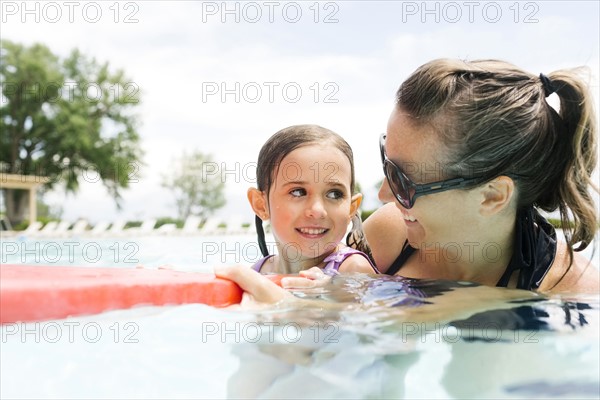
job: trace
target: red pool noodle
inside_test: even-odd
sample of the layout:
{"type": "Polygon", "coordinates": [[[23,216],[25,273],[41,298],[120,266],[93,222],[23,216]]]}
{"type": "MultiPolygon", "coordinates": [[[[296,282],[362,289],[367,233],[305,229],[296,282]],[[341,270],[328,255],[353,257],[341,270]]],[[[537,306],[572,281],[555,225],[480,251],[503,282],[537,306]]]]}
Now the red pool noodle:
{"type": "MultiPolygon", "coordinates": [[[[0,324],[15,322],[27,322],[66,318],[70,316],[89,315],[111,310],[125,309],[140,305],[172,305],[192,303],[199,303],[220,307],[236,304],[241,301],[242,291],[237,284],[207,273],[174,271],[168,269],[71,267],[47,266],[3,265],[0,268],[0,324]]],[[[280,281],[280,277],[272,276],[273,281],[280,281]]]]}

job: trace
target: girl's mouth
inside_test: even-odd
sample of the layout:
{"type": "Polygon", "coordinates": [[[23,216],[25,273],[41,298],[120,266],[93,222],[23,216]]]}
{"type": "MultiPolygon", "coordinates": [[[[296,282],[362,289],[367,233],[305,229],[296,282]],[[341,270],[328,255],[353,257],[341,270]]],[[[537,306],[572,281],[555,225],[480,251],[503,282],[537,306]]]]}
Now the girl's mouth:
{"type": "Polygon", "coordinates": [[[313,237],[320,236],[326,233],[329,229],[323,228],[296,228],[296,231],[303,235],[313,237]]]}

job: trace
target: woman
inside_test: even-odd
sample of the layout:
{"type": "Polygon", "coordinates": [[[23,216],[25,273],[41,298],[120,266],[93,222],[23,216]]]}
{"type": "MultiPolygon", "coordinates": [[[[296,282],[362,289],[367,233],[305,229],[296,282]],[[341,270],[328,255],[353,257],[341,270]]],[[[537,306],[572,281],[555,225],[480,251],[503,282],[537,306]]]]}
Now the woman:
{"type": "Polygon", "coordinates": [[[385,205],[366,221],[364,227],[376,264],[382,272],[416,278],[428,278],[470,281],[490,286],[500,286],[539,291],[598,291],[598,269],[572,251],[584,250],[594,238],[598,223],[595,206],[588,190],[592,184],[590,177],[596,165],[596,129],[591,97],[582,81],[571,71],[559,71],[548,75],[533,76],[507,63],[495,60],[468,62],[453,60],[435,60],[419,68],[398,88],[396,105],[380,143],[386,179],[379,193],[380,200],[396,203],[385,205]],[[537,207],[546,211],[560,210],[567,242],[558,241],[551,225],[537,211],[537,207]],[[556,112],[545,99],[555,92],[560,100],[560,111],[556,112]],[[569,212],[572,216],[573,228],[569,222],[569,212]]]}
{"type": "MultiPolygon", "coordinates": [[[[380,147],[386,179],[380,191],[380,199],[389,202],[365,221],[364,231],[378,269],[383,272],[407,277],[472,281],[487,286],[500,286],[544,292],[599,292],[598,269],[573,251],[584,250],[593,240],[598,224],[596,209],[588,189],[592,186],[591,175],[596,165],[596,125],[590,96],[584,83],[571,71],[558,71],[548,75],[532,75],[504,62],[494,60],[469,62],[442,59],[429,62],[418,69],[398,88],[396,105],[390,117],[386,134],[380,136],[380,147]],[[566,243],[557,239],[553,227],[538,213],[537,208],[547,211],[560,210],[566,243]],[[545,99],[554,93],[560,98],[560,112],[555,111],[545,99]]],[[[238,269],[219,269],[217,275],[235,280],[258,301],[276,301],[286,296],[269,283],[238,269]]]]}

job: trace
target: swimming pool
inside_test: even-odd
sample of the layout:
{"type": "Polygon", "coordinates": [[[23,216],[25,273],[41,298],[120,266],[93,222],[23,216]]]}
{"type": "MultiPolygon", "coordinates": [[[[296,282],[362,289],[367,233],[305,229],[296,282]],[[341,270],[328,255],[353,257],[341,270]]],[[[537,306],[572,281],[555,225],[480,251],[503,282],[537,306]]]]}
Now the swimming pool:
{"type": "MultiPolygon", "coordinates": [[[[437,281],[416,281],[360,276],[337,277],[328,289],[302,295],[348,302],[342,309],[326,310],[319,308],[292,309],[284,306],[251,311],[224,310],[196,304],[168,307],[142,307],[90,316],[35,323],[2,325],[0,394],[2,398],[447,398],[598,398],[600,394],[599,296],[532,298],[529,293],[505,299],[503,290],[437,281]]],[[[142,265],[152,268],[168,266],[184,270],[209,271],[214,264],[250,263],[260,257],[252,236],[173,237],[152,237],[133,239],[49,239],[3,238],[1,263],[113,266],[122,268],[142,265]]]]}

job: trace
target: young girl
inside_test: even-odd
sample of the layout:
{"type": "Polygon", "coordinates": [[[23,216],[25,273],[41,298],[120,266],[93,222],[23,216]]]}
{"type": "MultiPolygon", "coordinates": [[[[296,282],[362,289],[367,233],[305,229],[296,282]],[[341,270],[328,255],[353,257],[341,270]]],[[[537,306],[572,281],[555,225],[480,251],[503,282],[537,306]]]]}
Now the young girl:
{"type": "MultiPolygon", "coordinates": [[[[292,274],[317,266],[330,275],[338,272],[352,272],[379,273],[364,252],[346,247],[341,242],[352,219],[354,237],[362,237],[360,219],[357,212],[363,196],[358,193],[353,195],[355,182],[352,150],[346,141],[334,132],[316,125],[297,125],[280,130],[265,143],[260,151],[257,166],[257,187],[248,189],[248,199],[256,215],[256,224],[260,249],[264,257],[252,267],[256,272],[292,274]],[[269,255],[264,236],[262,222],[269,219],[278,251],[278,255],[269,255]]],[[[363,249],[367,249],[366,241],[359,241],[363,249]]]]}

